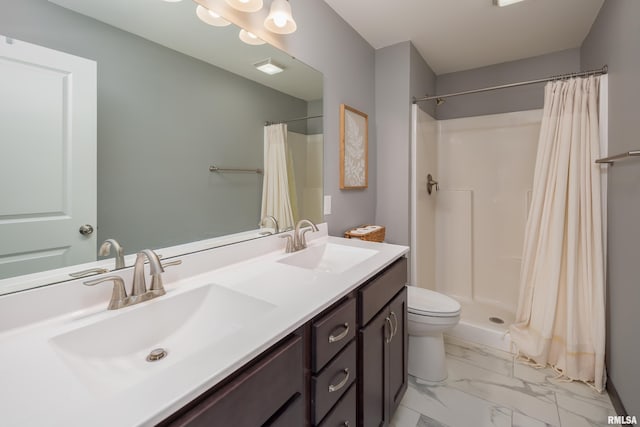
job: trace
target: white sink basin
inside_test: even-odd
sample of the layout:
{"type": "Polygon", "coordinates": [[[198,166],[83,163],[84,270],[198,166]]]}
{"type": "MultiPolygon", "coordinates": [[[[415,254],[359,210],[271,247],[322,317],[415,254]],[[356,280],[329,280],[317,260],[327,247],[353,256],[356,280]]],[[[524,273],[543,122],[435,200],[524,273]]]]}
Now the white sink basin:
{"type": "Polygon", "coordinates": [[[91,389],[99,394],[111,393],[135,384],[153,373],[185,358],[206,346],[223,345],[222,341],[231,337],[244,327],[275,308],[273,304],[215,285],[208,285],[174,295],[170,293],[148,302],[125,309],[120,313],[116,312],[110,317],[54,337],[50,341],[69,368],[91,389]],[[167,354],[163,359],[153,362],[146,361],[149,352],[157,348],[165,349],[167,354]]]}
{"type": "Polygon", "coordinates": [[[331,273],[341,273],[377,254],[377,250],[356,247],[330,243],[310,247],[287,257],[280,259],[278,262],[306,269],[331,273]]]}

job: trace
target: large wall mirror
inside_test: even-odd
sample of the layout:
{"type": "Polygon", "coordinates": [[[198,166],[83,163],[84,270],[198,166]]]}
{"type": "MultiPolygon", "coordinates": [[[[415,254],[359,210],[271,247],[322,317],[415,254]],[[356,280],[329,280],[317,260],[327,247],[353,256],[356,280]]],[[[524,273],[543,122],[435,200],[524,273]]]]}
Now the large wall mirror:
{"type": "MultiPolygon", "coordinates": [[[[0,43],[24,42],[94,61],[97,67],[97,91],[95,184],[83,193],[95,200],[96,216],[93,233],[85,236],[78,233],[85,220],[73,225],[74,239],[91,242],[90,259],[97,263],[82,264],[66,259],[64,248],[51,247],[39,257],[22,242],[42,238],[45,249],[51,236],[33,227],[10,231],[6,224],[35,224],[37,215],[23,207],[43,204],[41,192],[51,180],[61,179],[61,194],[65,194],[65,176],[49,175],[44,165],[66,162],[48,153],[22,145],[10,134],[8,120],[0,121],[0,139],[5,160],[0,159],[0,169],[5,170],[0,188],[0,294],[26,288],[16,284],[29,273],[28,287],[70,279],[67,274],[48,274],[51,270],[71,265],[84,268],[112,261],[98,258],[97,249],[105,239],[115,238],[129,255],[145,248],[158,249],[205,241],[202,248],[260,236],[261,203],[263,175],[255,172],[212,172],[209,167],[256,170],[264,168],[263,149],[265,122],[288,122],[289,147],[295,186],[292,190],[297,217],[322,222],[322,74],[269,45],[247,45],[239,39],[239,27],[212,27],[197,18],[194,1],[170,2],[159,0],[1,0],[0,11],[0,43]],[[274,75],[263,74],[253,64],[269,59],[281,66],[285,71],[274,75]]],[[[50,96],[28,84],[29,96],[21,96],[14,84],[0,84],[0,108],[4,117],[14,117],[19,111],[39,110],[50,96]],[[14,101],[5,96],[10,91],[14,101]]],[[[48,216],[65,216],[66,208],[41,208],[48,216]]],[[[0,54],[0,74],[13,66],[0,54]]],[[[31,128],[47,134],[48,128],[40,123],[31,123],[31,128]]],[[[29,75],[14,67],[11,72],[19,76],[29,75]]],[[[164,256],[177,255],[169,250],[164,256]]]]}

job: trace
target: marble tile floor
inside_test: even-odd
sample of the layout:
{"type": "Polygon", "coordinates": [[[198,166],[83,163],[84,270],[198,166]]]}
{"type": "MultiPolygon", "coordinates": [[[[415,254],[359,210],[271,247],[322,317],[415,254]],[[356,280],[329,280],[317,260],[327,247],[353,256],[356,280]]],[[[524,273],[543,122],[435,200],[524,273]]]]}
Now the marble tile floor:
{"type": "Polygon", "coordinates": [[[580,382],[561,382],[554,379],[555,373],[551,368],[537,369],[515,361],[512,354],[482,346],[448,338],[445,344],[449,377],[444,384],[432,386],[424,384],[420,380],[410,376],[408,389],[391,423],[391,427],[554,427],[585,427],[608,426],[607,417],[616,414],[607,393],[600,394],[580,382]]]}

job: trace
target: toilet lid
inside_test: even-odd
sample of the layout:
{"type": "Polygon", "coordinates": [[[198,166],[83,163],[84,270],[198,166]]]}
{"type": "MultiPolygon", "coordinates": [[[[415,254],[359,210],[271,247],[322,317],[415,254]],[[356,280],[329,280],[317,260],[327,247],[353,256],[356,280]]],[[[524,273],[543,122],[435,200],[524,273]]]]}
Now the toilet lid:
{"type": "Polygon", "coordinates": [[[413,286],[407,286],[408,292],[408,311],[415,314],[444,317],[445,316],[454,316],[460,313],[461,305],[454,299],[443,294],[430,290],[413,286]]]}

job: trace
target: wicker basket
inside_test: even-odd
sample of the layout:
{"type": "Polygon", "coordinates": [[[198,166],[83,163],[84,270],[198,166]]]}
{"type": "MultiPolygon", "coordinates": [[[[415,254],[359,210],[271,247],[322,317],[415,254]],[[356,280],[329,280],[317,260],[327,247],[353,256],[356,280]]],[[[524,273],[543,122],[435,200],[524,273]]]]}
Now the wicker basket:
{"type": "Polygon", "coordinates": [[[379,242],[383,242],[385,237],[385,226],[365,225],[361,225],[345,232],[344,235],[345,238],[353,238],[362,240],[366,241],[379,242]],[[355,230],[361,229],[365,229],[369,227],[373,228],[369,231],[364,232],[355,230]],[[377,227],[375,229],[372,227],[377,227]]]}

